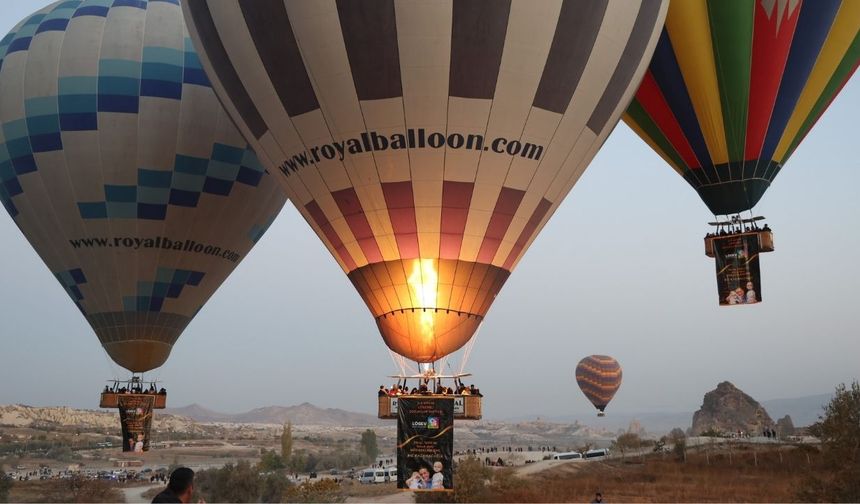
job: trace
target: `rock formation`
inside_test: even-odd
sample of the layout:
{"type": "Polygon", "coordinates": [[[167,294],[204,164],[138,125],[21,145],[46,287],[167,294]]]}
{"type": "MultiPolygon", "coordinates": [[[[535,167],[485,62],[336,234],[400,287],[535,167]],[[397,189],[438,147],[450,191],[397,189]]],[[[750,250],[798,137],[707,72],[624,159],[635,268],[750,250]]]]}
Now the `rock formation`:
{"type": "Polygon", "coordinates": [[[715,431],[724,433],[741,432],[753,435],[761,435],[762,429],[773,427],[774,423],[764,408],[755,400],[726,380],[719,384],[716,389],[705,394],[702,406],[693,416],[692,431],[695,436],[708,431],[715,431]]]}
{"type": "Polygon", "coordinates": [[[792,419],[788,414],[783,417],[776,422],[776,430],[780,438],[787,436],[791,436],[795,434],[795,428],[792,419]]]}

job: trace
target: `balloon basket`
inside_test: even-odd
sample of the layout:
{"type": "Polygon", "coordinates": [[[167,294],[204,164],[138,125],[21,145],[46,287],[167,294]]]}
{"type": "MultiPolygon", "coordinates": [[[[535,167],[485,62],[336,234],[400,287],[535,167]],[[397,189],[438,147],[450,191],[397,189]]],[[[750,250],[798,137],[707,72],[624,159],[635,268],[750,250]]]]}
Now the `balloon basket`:
{"type": "Polygon", "coordinates": [[[606,415],[605,413],[601,411],[602,412],[598,412],[597,416],[600,417],[605,417],[606,415]]]}
{"type": "Polygon", "coordinates": [[[398,419],[398,400],[402,397],[412,397],[440,399],[450,399],[454,401],[454,418],[457,420],[478,420],[482,419],[482,397],[469,395],[447,395],[431,394],[423,395],[412,395],[382,396],[378,397],[378,418],[394,420],[398,419]]]}
{"type": "Polygon", "coordinates": [[[380,388],[378,396],[378,419],[399,419],[398,403],[400,398],[428,398],[453,401],[453,411],[454,419],[465,420],[480,420],[482,416],[482,400],[483,396],[474,385],[467,387],[463,384],[461,379],[472,375],[468,373],[449,375],[437,374],[432,367],[422,373],[408,376],[402,375],[389,376],[397,379],[397,383],[390,389],[380,388]],[[418,384],[410,389],[409,384],[410,380],[418,384]],[[446,382],[453,386],[448,387],[446,382]]]}
{"type": "Polygon", "coordinates": [[[148,397],[153,397],[153,409],[166,409],[166,394],[144,394],[126,393],[104,392],[101,394],[99,408],[118,408],[121,397],[139,396],[148,397]]]}
{"type": "MultiPolygon", "coordinates": [[[[737,234],[741,236],[746,235],[755,236],[757,239],[760,253],[772,252],[775,250],[774,245],[773,232],[769,230],[759,230],[737,234]]],[[[723,235],[709,235],[704,239],[705,253],[706,257],[715,258],[715,250],[714,241],[725,236],[723,235]]]]}
{"type": "Polygon", "coordinates": [[[100,398],[100,408],[118,408],[122,398],[135,396],[152,397],[152,409],[165,409],[167,394],[165,388],[158,389],[156,381],[146,382],[142,381],[138,376],[134,376],[128,380],[111,380],[112,386],[106,386],[102,392],[100,398]]]}

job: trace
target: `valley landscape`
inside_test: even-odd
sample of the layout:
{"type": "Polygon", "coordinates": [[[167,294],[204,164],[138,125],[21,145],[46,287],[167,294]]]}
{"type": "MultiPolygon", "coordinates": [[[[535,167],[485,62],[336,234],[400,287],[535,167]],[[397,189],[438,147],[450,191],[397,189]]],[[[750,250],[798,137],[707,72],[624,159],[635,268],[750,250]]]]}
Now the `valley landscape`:
{"type": "MultiPolygon", "coordinates": [[[[819,440],[800,427],[768,437],[752,429],[766,416],[770,426],[776,426],[767,413],[766,403],[783,407],[779,412],[802,418],[811,402],[830,398],[825,395],[759,403],[725,381],[706,395],[701,409],[673,427],[665,428],[666,416],[643,414],[630,420],[625,427],[611,428],[630,414],[570,421],[551,419],[460,422],[455,440],[455,455],[459,463],[458,478],[477,478],[490,484],[457,488],[462,501],[581,501],[600,491],[618,501],[685,501],[793,499],[803,487],[806,477],[821,465],[819,440]],[[554,454],[584,451],[608,447],[608,456],[592,460],[553,460],[554,454]]],[[[270,406],[234,414],[216,412],[196,404],[158,412],[153,423],[151,451],[144,453],[121,453],[115,412],[58,407],[0,406],[0,461],[14,484],[8,498],[14,502],[49,500],[53,486],[74,479],[84,479],[114,488],[129,502],[145,502],[149,493],[163,485],[158,478],[179,464],[210,472],[244,466],[282,473],[290,485],[328,482],[337,486],[335,500],[413,499],[412,494],[399,493],[392,482],[363,485],[357,481],[366,466],[394,466],[396,425],[371,415],[303,404],[293,406],[270,406]],[[368,430],[373,432],[376,456],[370,457],[362,444],[368,430]],[[272,462],[284,448],[285,429],[289,429],[291,457],[272,462]]]]}

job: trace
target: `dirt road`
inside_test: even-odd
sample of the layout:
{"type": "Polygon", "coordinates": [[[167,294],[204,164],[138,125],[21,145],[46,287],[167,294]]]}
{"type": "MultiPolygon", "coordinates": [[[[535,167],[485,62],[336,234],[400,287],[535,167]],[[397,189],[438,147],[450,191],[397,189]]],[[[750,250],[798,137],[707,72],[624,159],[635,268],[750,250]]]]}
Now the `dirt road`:
{"type": "Polygon", "coordinates": [[[362,503],[366,502],[379,503],[414,503],[414,494],[411,492],[399,492],[382,496],[366,497],[348,497],[345,502],[348,503],[362,503]]]}
{"type": "Polygon", "coordinates": [[[140,486],[123,488],[122,492],[125,498],[125,503],[147,503],[151,501],[151,499],[145,499],[143,496],[144,493],[153,488],[165,486],[159,483],[160,484],[152,484],[144,486],[140,486]]]}

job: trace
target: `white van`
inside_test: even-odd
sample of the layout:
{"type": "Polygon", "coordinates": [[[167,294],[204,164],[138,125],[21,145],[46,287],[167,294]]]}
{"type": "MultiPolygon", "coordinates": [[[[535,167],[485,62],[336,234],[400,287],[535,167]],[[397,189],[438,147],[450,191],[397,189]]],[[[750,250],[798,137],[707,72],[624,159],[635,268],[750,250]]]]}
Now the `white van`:
{"type": "Polygon", "coordinates": [[[365,469],[360,473],[359,480],[360,484],[367,484],[374,483],[375,475],[375,469],[365,469]]]}
{"type": "Polygon", "coordinates": [[[397,480],[397,468],[395,467],[390,467],[385,469],[385,473],[384,480],[386,482],[396,482],[397,480]]]}
{"type": "Polygon", "coordinates": [[[604,448],[602,449],[596,449],[588,450],[585,454],[585,458],[588,459],[596,458],[605,457],[609,455],[609,449],[604,448]]]}
{"type": "Polygon", "coordinates": [[[386,482],[386,471],[380,468],[370,468],[363,470],[359,479],[360,483],[365,484],[378,483],[382,483],[386,482]]]}
{"type": "Polygon", "coordinates": [[[562,453],[557,453],[552,456],[552,460],[580,460],[583,458],[581,453],[577,452],[566,452],[562,453]]]}

